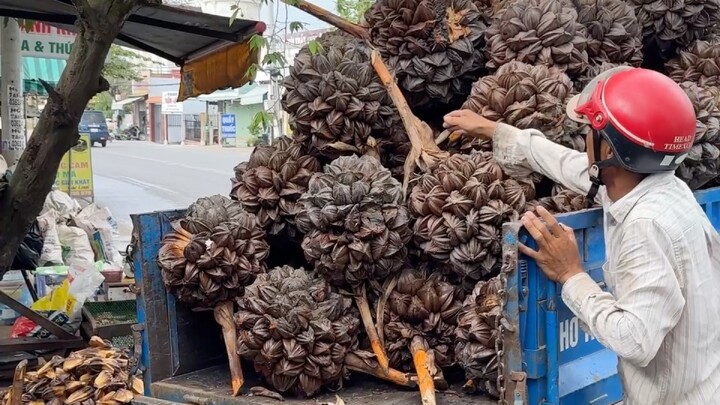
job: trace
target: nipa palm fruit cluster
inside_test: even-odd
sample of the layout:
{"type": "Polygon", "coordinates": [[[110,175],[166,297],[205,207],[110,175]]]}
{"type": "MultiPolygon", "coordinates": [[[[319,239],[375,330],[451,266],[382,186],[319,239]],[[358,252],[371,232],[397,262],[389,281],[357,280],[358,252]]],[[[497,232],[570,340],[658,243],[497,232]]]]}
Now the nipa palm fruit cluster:
{"type": "MultiPolygon", "coordinates": [[[[720,43],[714,35],[720,18],[719,0],[653,2],[645,0],[549,0],[509,1],[375,0],[362,23],[370,43],[334,31],[320,36],[318,46],[301,49],[284,83],[283,107],[290,117],[291,138],[280,138],[271,146],[258,147],[249,161],[236,166],[231,195],[237,202],[217,199],[196,204],[164,241],[159,259],[168,288],[190,306],[210,307],[221,301],[236,300],[237,350],[275,390],[303,396],[315,395],[324,387],[337,390],[357,364],[374,361],[381,366],[374,375],[411,386],[413,379],[391,378],[390,366],[441,380],[443,367],[457,364],[465,370],[467,390],[497,395],[497,327],[503,313],[499,296],[503,225],[540,205],[555,213],[573,212],[594,205],[583,196],[536,175],[510,179],[494,159],[492,142],[452,134],[438,147],[452,153],[449,158],[414,172],[406,196],[399,181],[411,145],[399,111],[375,72],[371,59],[372,48],[384,59],[414,114],[427,120],[462,107],[499,122],[542,132],[548,140],[584,153],[590,128],[567,119],[564,105],[599,73],[616,66],[642,66],[665,72],[685,89],[697,113],[696,144],[677,174],[693,188],[715,186],[720,168],[718,109],[720,98],[720,43]],[[303,270],[288,258],[287,250],[301,249],[309,266],[303,270]],[[293,236],[278,244],[267,244],[271,236],[293,236]],[[265,272],[269,261],[290,265],[265,272]],[[426,353],[424,365],[416,361],[420,352],[426,353]]],[[[443,130],[432,120],[434,136],[443,130]]]]}
{"type": "Polygon", "coordinates": [[[158,262],[166,287],[181,301],[194,307],[203,308],[212,308],[219,303],[242,295],[244,287],[252,283],[257,274],[265,272],[266,267],[265,260],[270,252],[263,228],[258,224],[256,216],[243,210],[239,203],[220,195],[203,198],[189,208],[187,216],[172,223],[173,230],[162,239],[158,257],[158,262]]]}
{"type": "Polygon", "coordinates": [[[281,392],[291,392],[301,396],[313,396],[324,386],[334,390],[341,388],[349,373],[345,366],[346,354],[358,349],[358,331],[360,322],[351,299],[331,290],[330,285],[323,279],[302,269],[296,269],[286,266],[273,269],[257,278],[254,284],[247,288],[245,296],[238,300],[239,309],[235,316],[238,332],[238,351],[241,356],[251,362],[255,368],[272,387],[281,392]]]}
{"type": "MultiPolygon", "coordinates": [[[[126,351],[111,347],[109,343],[97,337],[90,339],[90,347],[72,353],[66,358],[55,356],[35,370],[25,372],[21,400],[22,404],[39,405],[82,404],[115,405],[130,403],[135,395],[144,395],[144,385],[141,378],[130,374],[130,358],[126,351]]],[[[4,403],[9,404],[9,391],[3,398],[4,403]]]]}

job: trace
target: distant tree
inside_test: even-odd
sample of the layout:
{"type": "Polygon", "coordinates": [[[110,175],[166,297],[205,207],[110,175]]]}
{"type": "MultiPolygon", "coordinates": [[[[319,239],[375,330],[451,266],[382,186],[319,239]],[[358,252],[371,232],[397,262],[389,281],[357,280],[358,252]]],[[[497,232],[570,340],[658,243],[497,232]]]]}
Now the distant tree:
{"type": "Polygon", "coordinates": [[[150,59],[135,52],[129,49],[113,44],[110,50],[110,55],[109,62],[104,65],[103,74],[110,84],[110,90],[98,94],[89,102],[89,106],[95,110],[102,111],[106,117],[110,117],[111,113],[112,103],[115,95],[130,92],[132,87],[132,81],[141,80],[141,73],[142,69],[150,59]]]}
{"type": "Polygon", "coordinates": [[[77,35],[65,71],[56,87],[42,82],[48,93],[48,101],[5,190],[0,195],[0,277],[8,270],[28,229],[42,208],[44,201],[54,182],[61,159],[70,148],[76,145],[79,139],[78,126],[83,111],[92,97],[99,93],[110,89],[110,84],[103,74],[104,62],[113,43],[125,21],[137,7],[162,4],[160,0],[70,0],[78,15],[76,23],[77,35]]]}
{"type": "Polygon", "coordinates": [[[363,19],[364,14],[370,7],[373,4],[374,0],[337,0],[337,11],[339,15],[355,23],[360,23],[363,19]]]}

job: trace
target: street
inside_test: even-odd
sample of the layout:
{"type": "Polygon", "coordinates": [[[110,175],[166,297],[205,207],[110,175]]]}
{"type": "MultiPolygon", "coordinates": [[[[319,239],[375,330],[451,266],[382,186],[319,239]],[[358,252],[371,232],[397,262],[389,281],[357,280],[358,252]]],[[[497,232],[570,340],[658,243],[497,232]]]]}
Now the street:
{"type": "Polygon", "coordinates": [[[130,214],[172,209],[185,208],[200,197],[216,194],[228,195],[230,190],[230,179],[234,174],[233,169],[239,162],[248,160],[252,148],[233,148],[163,145],[138,141],[114,141],[105,148],[97,147],[92,148],[92,166],[94,178],[95,201],[98,205],[108,207],[119,223],[120,238],[117,242],[118,248],[124,250],[125,245],[129,242],[132,229],[130,214]]]}

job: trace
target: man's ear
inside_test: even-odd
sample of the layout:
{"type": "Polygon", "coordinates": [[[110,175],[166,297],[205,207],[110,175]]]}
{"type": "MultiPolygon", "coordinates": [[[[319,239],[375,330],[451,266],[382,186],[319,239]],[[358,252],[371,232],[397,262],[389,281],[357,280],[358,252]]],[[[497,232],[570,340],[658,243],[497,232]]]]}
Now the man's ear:
{"type": "Polygon", "coordinates": [[[609,144],[609,143],[604,140],[601,143],[601,156],[603,160],[607,159],[613,156],[613,151],[609,144]]]}

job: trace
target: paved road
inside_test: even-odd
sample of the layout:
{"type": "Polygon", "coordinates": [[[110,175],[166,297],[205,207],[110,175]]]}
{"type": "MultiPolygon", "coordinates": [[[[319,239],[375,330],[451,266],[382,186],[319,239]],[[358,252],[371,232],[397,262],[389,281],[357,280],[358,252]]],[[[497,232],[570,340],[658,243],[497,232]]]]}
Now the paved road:
{"type": "Polygon", "coordinates": [[[119,247],[128,242],[132,227],[129,216],[130,214],[186,207],[200,197],[216,194],[228,195],[230,188],[230,178],[234,175],[233,168],[240,162],[248,159],[251,149],[247,148],[234,149],[214,147],[159,145],[148,142],[128,141],[114,141],[105,148],[96,147],[92,149],[95,196],[95,200],[99,205],[108,207],[119,222],[121,240],[117,242],[119,247]]]}

